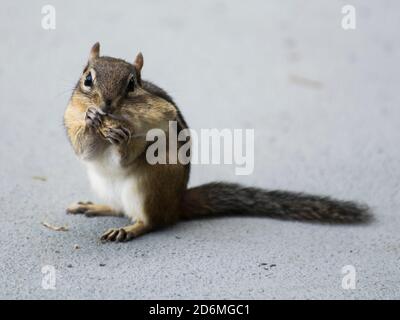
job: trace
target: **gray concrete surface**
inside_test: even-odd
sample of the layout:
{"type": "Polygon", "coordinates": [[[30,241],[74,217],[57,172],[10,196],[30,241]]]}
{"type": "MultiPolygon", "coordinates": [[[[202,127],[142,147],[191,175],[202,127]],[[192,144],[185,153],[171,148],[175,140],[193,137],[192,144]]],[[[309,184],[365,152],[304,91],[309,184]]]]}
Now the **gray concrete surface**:
{"type": "Polygon", "coordinates": [[[398,1],[350,1],[357,9],[357,29],[348,31],[341,28],[343,1],[115,1],[5,1],[0,4],[0,90],[1,94],[0,217],[0,298],[13,299],[103,298],[144,299],[160,298],[341,299],[378,299],[399,298],[400,210],[400,179],[399,36],[398,1]],[[145,57],[144,77],[153,80],[171,93],[193,128],[254,128],[256,136],[255,173],[245,177],[235,176],[233,166],[194,166],[191,186],[213,180],[240,181],[248,185],[304,191],[366,202],[373,208],[377,222],[367,226],[332,226],[278,221],[265,218],[225,218],[185,222],[125,244],[101,244],[98,239],[101,233],[110,227],[122,226],[128,221],[115,218],[89,219],[64,215],[65,206],[76,200],[93,199],[83,167],[74,156],[63,129],[62,116],[72,88],[84,65],[91,45],[97,40],[101,41],[103,53],[132,60],[140,49],[145,57]],[[56,30],[46,31],[41,28],[41,7],[49,3],[56,7],[56,30]],[[357,272],[356,290],[343,290],[341,268],[353,264],[357,272]],[[43,290],[41,268],[50,264],[56,268],[56,290],[43,290]],[[69,232],[55,232],[42,227],[41,221],[69,226],[69,232]]]}

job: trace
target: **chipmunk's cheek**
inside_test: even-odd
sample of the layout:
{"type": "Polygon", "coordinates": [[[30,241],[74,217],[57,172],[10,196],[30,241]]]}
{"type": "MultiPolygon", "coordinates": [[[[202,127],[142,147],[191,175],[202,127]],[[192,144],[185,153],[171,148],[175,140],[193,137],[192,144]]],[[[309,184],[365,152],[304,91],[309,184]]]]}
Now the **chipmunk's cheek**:
{"type": "Polygon", "coordinates": [[[94,94],[92,99],[94,103],[97,107],[101,107],[102,102],[99,94],[96,93],[94,94]]]}
{"type": "Polygon", "coordinates": [[[102,113],[101,110],[102,102],[101,104],[101,99],[100,99],[94,95],[93,95],[89,97],[90,102],[88,103],[89,107],[93,107],[97,109],[99,113],[103,114],[102,113]]]}

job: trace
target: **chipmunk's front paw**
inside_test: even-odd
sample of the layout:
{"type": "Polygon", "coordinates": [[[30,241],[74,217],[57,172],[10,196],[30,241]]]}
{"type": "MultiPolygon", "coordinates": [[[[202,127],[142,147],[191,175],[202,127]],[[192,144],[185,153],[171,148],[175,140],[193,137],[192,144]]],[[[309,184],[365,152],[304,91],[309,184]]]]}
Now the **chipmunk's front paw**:
{"type": "Polygon", "coordinates": [[[131,134],[129,130],[121,126],[114,128],[107,128],[105,131],[104,135],[107,140],[111,143],[117,145],[119,145],[123,143],[128,142],[131,136],[131,134]]]}
{"type": "Polygon", "coordinates": [[[103,114],[97,108],[93,107],[89,107],[86,113],[85,117],[85,121],[88,127],[96,129],[100,127],[102,123],[102,118],[103,114]]]}

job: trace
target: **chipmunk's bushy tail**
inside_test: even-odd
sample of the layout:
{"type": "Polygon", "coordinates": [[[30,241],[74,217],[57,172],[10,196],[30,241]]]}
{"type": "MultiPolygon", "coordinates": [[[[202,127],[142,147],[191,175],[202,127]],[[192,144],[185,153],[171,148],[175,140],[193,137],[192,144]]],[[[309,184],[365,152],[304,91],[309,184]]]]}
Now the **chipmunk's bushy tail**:
{"type": "Polygon", "coordinates": [[[216,182],[202,185],[194,188],[188,189],[185,195],[183,203],[183,214],[185,218],[191,218],[210,215],[229,215],[233,214],[242,215],[255,215],[272,217],[282,219],[337,223],[361,223],[368,222],[371,218],[368,207],[352,202],[336,200],[332,198],[285,191],[270,191],[258,188],[250,187],[244,187],[237,184],[216,182]]]}

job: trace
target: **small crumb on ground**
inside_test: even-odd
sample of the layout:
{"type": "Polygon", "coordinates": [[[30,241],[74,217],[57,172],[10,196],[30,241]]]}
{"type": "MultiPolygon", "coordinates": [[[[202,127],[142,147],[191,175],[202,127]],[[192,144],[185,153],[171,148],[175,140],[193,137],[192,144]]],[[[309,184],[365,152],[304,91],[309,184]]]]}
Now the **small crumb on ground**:
{"type": "Polygon", "coordinates": [[[301,76],[295,75],[290,75],[289,78],[290,81],[295,84],[316,89],[319,89],[323,87],[322,83],[319,81],[306,78],[301,76]]]}
{"type": "Polygon", "coordinates": [[[46,222],[42,222],[42,225],[49,229],[50,229],[54,231],[68,231],[69,229],[65,226],[55,226],[50,224],[46,222]]]}
{"type": "Polygon", "coordinates": [[[260,262],[259,267],[263,267],[265,271],[266,270],[271,270],[269,269],[276,267],[277,265],[275,264],[261,263],[260,262]]]}
{"type": "Polygon", "coordinates": [[[43,181],[43,182],[47,181],[47,178],[43,176],[33,176],[32,179],[34,180],[43,181]]]}

